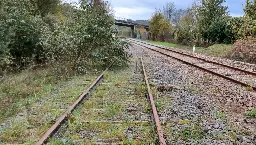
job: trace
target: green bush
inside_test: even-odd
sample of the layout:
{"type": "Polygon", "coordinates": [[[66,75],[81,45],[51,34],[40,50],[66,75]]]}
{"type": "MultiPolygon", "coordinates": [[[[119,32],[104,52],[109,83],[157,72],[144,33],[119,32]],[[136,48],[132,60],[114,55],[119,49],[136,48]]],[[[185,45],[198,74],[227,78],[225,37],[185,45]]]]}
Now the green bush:
{"type": "Polygon", "coordinates": [[[7,67],[18,68],[24,68],[32,64],[51,65],[58,70],[56,72],[62,73],[64,69],[66,73],[74,71],[83,72],[88,68],[95,66],[107,66],[113,62],[119,65],[126,64],[128,60],[127,52],[123,49],[128,48],[128,44],[112,36],[115,32],[112,26],[114,25],[114,21],[108,10],[108,5],[103,2],[98,5],[93,5],[86,1],[81,1],[79,7],[72,6],[67,4],[61,5],[57,5],[54,2],[54,9],[50,9],[48,12],[44,8],[44,14],[40,13],[42,8],[38,7],[38,1],[34,0],[10,0],[12,1],[4,0],[0,6],[0,54],[1,58],[0,66],[2,70],[6,69],[7,67]],[[53,10],[57,10],[56,6],[60,9],[55,15],[53,10]],[[69,11],[65,11],[66,8],[69,11]]]}
{"type": "Polygon", "coordinates": [[[128,56],[124,49],[128,46],[126,43],[121,41],[112,35],[116,32],[112,27],[114,22],[111,16],[109,15],[107,10],[101,7],[96,8],[86,3],[82,3],[79,10],[75,11],[71,18],[69,18],[62,25],[58,25],[52,33],[46,44],[48,45],[47,56],[50,63],[54,64],[58,64],[58,66],[69,66],[69,69],[80,71],[86,70],[86,68],[97,65],[98,66],[108,66],[110,63],[115,62],[115,64],[125,64],[128,60],[128,56]]]}
{"type": "Polygon", "coordinates": [[[20,0],[22,1],[12,0],[10,1],[4,0],[0,8],[1,12],[0,17],[0,26],[1,24],[0,33],[0,51],[1,61],[0,65],[2,69],[11,64],[15,66],[24,66],[28,63],[32,61],[36,61],[37,62],[42,61],[43,56],[43,48],[41,44],[41,29],[44,25],[44,23],[40,17],[32,15],[33,7],[29,0],[20,0]]]}
{"type": "Polygon", "coordinates": [[[233,35],[232,31],[232,27],[228,19],[229,18],[225,18],[221,17],[223,18],[219,18],[212,22],[207,31],[207,37],[210,42],[217,43],[224,43],[228,44],[232,43],[233,35]]]}

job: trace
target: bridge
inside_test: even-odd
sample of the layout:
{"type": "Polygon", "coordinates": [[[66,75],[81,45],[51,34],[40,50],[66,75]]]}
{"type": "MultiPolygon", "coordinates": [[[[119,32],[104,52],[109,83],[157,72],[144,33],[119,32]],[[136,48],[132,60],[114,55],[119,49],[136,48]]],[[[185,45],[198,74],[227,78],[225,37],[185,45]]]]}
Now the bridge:
{"type": "Polygon", "coordinates": [[[117,17],[115,17],[115,25],[119,26],[123,26],[130,27],[131,29],[131,33],[132,31],[131,36],[132,38],[134,35],[134,31],[136,26],[143,27],[147,30],[145,31],[149,31],[149,25],[142,24],[131,21],[128,20],[128,19],[117,17]]]}

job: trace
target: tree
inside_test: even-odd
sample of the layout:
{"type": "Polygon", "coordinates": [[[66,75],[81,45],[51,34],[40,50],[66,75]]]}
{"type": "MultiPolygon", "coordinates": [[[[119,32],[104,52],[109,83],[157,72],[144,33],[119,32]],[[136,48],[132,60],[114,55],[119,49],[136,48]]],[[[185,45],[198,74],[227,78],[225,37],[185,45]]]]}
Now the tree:
{"type": "Polygon", "coordinates": [[[198,24],[199,22],[198,28],[199,26],[199,32],[203,40],[211,41],[210,39],[210,35],[212,34],[209,34],[208,29],[212,24],[213,23],[220,19],[225,17],[228,14],[227,11],[228,8],[227,7],[222,5],[225,1],[226,0],[204,0],[202,1],[202,5],[199,9],[199,17],[198,24]]]}
{"type": "Polygon", "coordinates": [[[214,43],[223,43],[230,44],[234,38],[234,36],[232,32],[232,26],[230,22],[231,21],[229,17],[224,17],[226,18],[221,18],[217,19],[213,22],[212,22],[207,31],[208,35],[209,33],[208,38],[209,40],[214,43]]]}
{"type": "Polygon", "coordinates": [[[2,0],[0,7],[0,72],[8,68],[20,68],[24,69],[32,64],[36,64],[51,66],[58,72],[63,74],[65,72],[68,74],[76,71],[83,72],[88,68],[97,66],[107,66],[114,61],[116,65],[125,64],[128,60],[128,54],[124,49],[128,47],[128,44],[112,36],[115,32],[113,28],[114,21],[106,3],[102,3],[99,5],[92,5],[85,0],[76,6],[58,4],[51,1],[52,3],[48,5],[49,9],[44,6],[38,8],[42,1],[36,0],[2,0]],[[51,24],[51,19],[47,19],[48,15],[53,18],[58,14],[54,13],[56,6],[58,11],[66,18],[65,21],[61,21],[51,24]]]}
{"type": "Polygon", "coordinates": [[[176,25],[179,24],[180,21],[183,16],[185,16],[186,12],[186,10],[180,9],[178,10],[176,10],[173,15],[172,22],[172,23],[176,25]]]}
{"type": "Polygon", "coordinates": [[[246,6],[244,10],[245,11],[245,15],[248,16],[248,17],[254,19],[252,20],[256,20],[256,14],[255,16],[256,8],[256,0],[252,1],[254,2],[247,0],[246,1],[246,6]]]}
{"type": "Polygon", "coordinates": [[[172,27],[171,24],[169,20],[165,18],[163,14],[159,12],[156,12],[149,22],[150,22],[150,30],[152,39],[154,40],[167,41],[165,40],[170,39],[169,35],[171,31],[172,27]]]}
{"type": "Polygon", "coordinates": [[[232,32],[234,36],[233,37],[233,41],[238,40],[242,38],[243,38],[244,33],[243,28],[244,22],[244,18],[242,17],[232,17],[230,21],[232,28],[232,32]]]}
{"type": "Polygon", "coordinates": [[[178,24],[182,16],[184,16],[186,12],[186,10],[179,9],[177,10],[175,6],[174,2],[169,2],[165,5],[167,6],[164,6],[162,12],[165,17],[166,18],[172,23],[176,25],[178,24]]]}
{"type": "Polygon", "coordinates": [[[256,8],[256,0],[252,1],[246,0],[246,7],[244,8],[245,16],[243,21],[244,21],[242,28],[244,37],[251,36],[255,37],[256,35],[256,14],[255,16],[256,8]]]}
{"type": "Polygon", "coordinates": [[[197,22],[195,16],[194,9],[192,8],[188,8],[186,11],[185,15],[180,18],[179,22],[176,26],[177,31],[176,33],[177,37],[177,41],[180,43],[187,44],[192,41],[196,39],[196,35],[197,27],[196,29],[197,22]]]}
{"type": "Polygon", "coordinates": [[[58,7],[60,4],[60,0],[31,0],[31,4],[32,3],[37,7],[38,11],[39,14],[44,17],[45,16],[49,13],[56,13],[56,11],[58,7]]]}
{"type": "Polygon", "coordinates": [[[174,14],[176,10],[176,8],[174,2],[169,2],[165,4],[167,5],[163,7],[163,14],[168,20],[172,21],[174,14]]]}

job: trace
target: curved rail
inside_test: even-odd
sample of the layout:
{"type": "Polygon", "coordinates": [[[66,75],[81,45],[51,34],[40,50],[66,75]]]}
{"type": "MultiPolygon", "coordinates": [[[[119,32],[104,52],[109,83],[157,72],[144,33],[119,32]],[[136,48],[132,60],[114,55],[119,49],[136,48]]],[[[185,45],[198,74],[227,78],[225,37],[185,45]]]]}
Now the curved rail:
{"type": "Polygon", "coordinates": [[[177,57],[175,57],[169,54],[159,51],[143,45],[139,44],[135,42],[134,43],[140,46],[144,47],[153,51],[161,54],[174,59],[180,61],[184,63],[200,69],[204,71],[208,72],[212,74],[223,78],[233,82],[241,85],[246,87],[250,87],[255,91],[256,91],[256,87],[254,86],[252,86],[243,82],[240,81],[226,76],[221,74],[205,68],[200,66],[196,65],[195,64],[188,61],[186,61],[177,57]]]}

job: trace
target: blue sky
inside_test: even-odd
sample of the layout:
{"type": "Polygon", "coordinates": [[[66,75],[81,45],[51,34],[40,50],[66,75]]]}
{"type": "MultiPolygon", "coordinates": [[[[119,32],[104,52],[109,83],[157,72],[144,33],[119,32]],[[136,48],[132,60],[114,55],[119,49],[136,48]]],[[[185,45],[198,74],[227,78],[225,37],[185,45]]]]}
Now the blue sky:
{"type": "MultiPolygon", "coordinates": [[[[138,20],[145,20],[150,19],[155,10],[155,8],[162,8],[166,3],[171,1],[175,3],[177,9],[185,9],[191,6],[194,0],[108,0],[111,4],[113,8],[116,17],[120,17],[129,19],[138,20]]],[[[229,7],[229,14],[232,16],[242,16],[243,14],[243,9],[245,2],[245,0],[226,0],[226,1],[225,5],[229,7]]],[[[78,2],[78,0],[64,0],[62,1],[71,2],[78,2]]]]}

